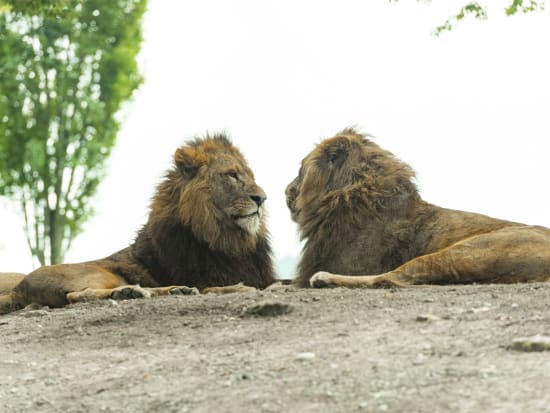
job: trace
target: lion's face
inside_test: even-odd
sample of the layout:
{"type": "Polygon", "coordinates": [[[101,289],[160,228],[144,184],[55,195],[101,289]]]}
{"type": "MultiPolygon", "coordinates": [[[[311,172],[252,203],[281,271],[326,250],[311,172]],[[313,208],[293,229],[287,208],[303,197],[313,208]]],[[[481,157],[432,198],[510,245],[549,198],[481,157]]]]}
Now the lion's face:
{"type": "Polygon", "coordinates": [[[364,149],[359,135],[339,133],[336,137],[325,140],[303,159],[301,165],[298,176],[288,185],[285,192],[287,204],[293,220],[300,225],[304,210],[315,210],[326,194],[337,192],[353,184],[359,178],[354,163],[362,163],[358,160],[362,155],[364,149]]]}
{"type": "Polygon", "coordinates": [[[224,215],[225,221],[232,222],[238,227],[254,236],[259,231],[264,213],[264,203],[266,196],[263,190],[256,184],[251,170],[243,163],[231,156],[221,156],[213,162],[205,173],[205,177],[210,183],[212,202],[224,215]]]}
{"type": "Polygon", "coordinates": [[[411,180],[415,174],[410,167],[398,160],[389,152],[381,148],[365,136],[352,129],[345,129],[336,135],[321,142],[303,159],[298,176],[286,187],[287,204],[290,210],[292,219],[298,224],[304,238],[317,229],[320,222],[330,222],[327,218],[347,211],[352,215],[360,206],[364,210],[374,211],[387,208],[399,208],[402,200],[417,192],[411,180]]]}
{"type": "Polygon", "coordinates": [[[303,179],[302,176],[304,168],[302,163],[302,167],[300,168],[298,176],[290,183],[288,185],[285,190],[286,200],[287,205],[290,211],[292,220],[296,222],[299,214],[299,212],[296,205],[296,201],[299,195],[300,191],[300,187],[303,179]]]}
{"type": "Polygon", "coordinates": [[[160,211],[172,211],[166,214],[178,217],[181,222],[190,226],[196,237],[205,241],[214,249],[237,255],[253,249],[259,239],[266,237],[267,233],[264,216],[264,203],[266,196],[262,188],[255,183],[254,176],[245,159],[238,149],[223,135],[198,139],[178,149],[174,155],[175,169],[168,176],[165,190],[160,192],[152,206],[160,211]]]}

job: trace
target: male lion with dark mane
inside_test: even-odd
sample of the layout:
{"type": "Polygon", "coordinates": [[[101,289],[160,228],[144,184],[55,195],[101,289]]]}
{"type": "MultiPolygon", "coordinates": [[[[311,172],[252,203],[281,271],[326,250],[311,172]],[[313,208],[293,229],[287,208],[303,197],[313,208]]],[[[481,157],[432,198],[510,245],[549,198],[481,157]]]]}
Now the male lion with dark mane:
{"type": "Polygon", "coordinates": [[[324,140],[303,160],[299,174],[286,188],[287,202],[292,218],[298,225],[301,236],[305,243],[295,282],[299,286],[323,287],[328,286],[361,287],[407,286],[422,284],[484,283],[507,283],[537,281],[550,281],[550,229],[539,226],[530,226],[493,218],[479,214],[447,209],[430,204],[421,199],[412,180],[414,173],[412,169],[363,135],[352,129],[345,129],[334,137],[324,140]]]}
{"type": "MultiPolygon", "coordinates": [[[[173,168],[167,172],[165,179],[158,187],[151,203],[148,221],[138,233],[134,244],[106,258],[78,264],[65,264],[41,267],[23,278],[12,291],[0,297],[0,314],[32,305],[57,307],[75,302],[106,298],[121,299],[173,294],[191,294],[200,292],[232,292],[266,287],[275,282],[270,246],[264,216],[265,192],[254,182],[254,176],[242,154],[223,134],[193,140],[175,151],[173,168]]],[[[20,276],[11,275],[11,279],[20,281],[20,276]]]]}

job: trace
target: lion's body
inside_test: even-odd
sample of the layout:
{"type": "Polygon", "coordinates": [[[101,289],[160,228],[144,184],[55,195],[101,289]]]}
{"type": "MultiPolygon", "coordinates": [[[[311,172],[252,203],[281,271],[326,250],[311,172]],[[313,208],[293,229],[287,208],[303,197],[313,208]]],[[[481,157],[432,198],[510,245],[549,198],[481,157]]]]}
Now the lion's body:
{"type": "Polygon", "coordinates": [[[174,168],[168,172],[153,198],[149,218],[132,245],[106,258],[79,264],[65,264],[42,267],[26,276],[3,301],[0,313],[20,308],[31,304],[57,307],[72,302],[108,298],[130,298],[143,296],[192,293],[198,289],[204,291],[211,287],[226,287],[226,291],[245,290],[250,287],[265,288],[275,281],[270,247],[263,214],[265,195],[260,187],[255,184],[253,175],[242,155],[223,135],[196,140],[176,151],[174,168]]]}
{"type": "Polygon", "coordinates": [[[9,293],[24,277],[24,274],[20,273],[0,273],[0,295],[9,293]]]}
{"type": "Polygon", "coordinates": [[[305,243],[295,282],[301,286],[318,286],[335,285],[353,287],[397,285],[504,282],[550,281],[550,229],[525,225],[493,218],[479,214],[442,208],[428,203],[421,199],[412,180],[414,174],[409,166],[353,130],[344,130],[335,137],[323,141],[303,161],[300,175],[287,187],[287,202],[305,243]]]}

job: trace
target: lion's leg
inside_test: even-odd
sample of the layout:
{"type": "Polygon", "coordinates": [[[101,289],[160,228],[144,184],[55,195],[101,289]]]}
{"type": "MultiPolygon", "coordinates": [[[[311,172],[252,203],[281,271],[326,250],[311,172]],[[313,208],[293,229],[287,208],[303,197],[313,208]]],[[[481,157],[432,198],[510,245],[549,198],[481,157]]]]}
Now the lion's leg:
{"type": "Polygon", "coordinates": [[[266,287],[263,291],[274,292],[286,292],[295,290],[296,287],[292,285],[292,280],[281,280],[273,283],[266,287]]]}
{"type": "Polygon", "coordinates": [[[392,271],[381,275],[384,280],[377,280],[374,284],[387,282],[400,286],[427,284],[459,284],[496,282],[507,283],[550,280],[550,232],[546,228],[523,226],[511,226],[487,233],[471,237],[456,243],[440,251],[415,258],[392,271]]]}
{"type": "Polygon", "coordinates": [[[199,294],[198,289],[193,287],[181,286],[172,285],[172,286],[161,287],[151,288],[146,288],[144,289],[150,292],[152,296],[178,295],[195,295],[199,294]]]}
{"type": "MultiPolygon", "coordinates": [[[[254,287],[244,285],[242,281],[240,283],[232,285],[226,286],[208,287],[201,290],[201,293],[205,294],[212,293],[217,294],[240,293],[249,293],[254,292],[259,290],[254,287]]],[[[280,292],[285,292],[293,289],[291,284],[291,280],[279,280],[281,281],[276,281],[264,288],[263,291],[280,292]]]]}
{"type": "Polygon", "coordinates": [[[20,304],[24,307],[30,304],[35,304],[43,306],[58,307],[74,302],[110,298],[109,292],[118,287],[126,285],[127,281],[121,277],[94,264],[64,264],[42,267],[26,276],[15,289],[15,293],[19,298],[20,304]]]}
{"type": "Polygon", "coordinates": [[[336,274],[324,271],[321,271],[314,274],[310,279],[310,286],[314,288],[339,287],[352,288],[365,288],[384,287],[384,280],[387,287],[393,285],[384,278],[384,274],[372,276],[366,275],[346,275],[336,274]]]}
{"type": "Polygon", "coordinates": [[[150,298],[151,294],[148,290],[137,285],[122,285],[115,288],[89,288],[79,291],[70,292],[66,294],[67,301],[70,303],[85,302],[89,301],[111,299],[118,300],[122,300],[140,298],[150,298]]]}
{"type": "MultiPolygon", "coordinates": [[[[465,282],[472,282],[471,276],[472,270],[471,266],[472,260],[468,258],[464,260],[458,259],[456,247],[453,246],[439,252],[424,255],[411,260],[393,270],[386,273],[375,275],[365,275],[355,276],[334,274],[327,272],[317,272],[310,280],[310,285],[315,288],[330,287],[365,288],[370,288],[398,286],[402,287],[426,284],[445,284],[465,282]]],[[[479,266],[481,262],[477,262],[474,266],[479,266]]]]}
{"type": "Polygon", "coordinates": [[[199,294],[197,289],[184,286],[173,286],[150,288],[145,288],[138,285],[122,285],[118,287],[110,289],[98,289],[90,288],[80,291],[71,292],[66,295],[68,301],[72,303],[106,299],[123,300],[141,298],[150,298],[154,296],[175,295],[192,295],[199,294]]]}
{"type": "Polygon", "coordinates": [[[349,276],[333,274],[325,272],[316,273],[310,280],[310,284],[314,287],[339,286],[353,288],[395,286],[407,286],[429,284],[462,284],[478,282],[518,282],[550,280],[550,234],[545,230],[534,230],[530,227],[511,227],[466,239],[437,252],[418,257],[407,262],[395,269],[383,274],[368,276],[349,276]]]}
{"type": "Polygon", "coordinates": [[[210,293],[217,294],[240,293],[248,293],[256,291],[255,287],[246,286],[242,283],[232,285],[228,286],[210,287],[205,288],[201,290],[201,294],[206,294],[210,293]]]}

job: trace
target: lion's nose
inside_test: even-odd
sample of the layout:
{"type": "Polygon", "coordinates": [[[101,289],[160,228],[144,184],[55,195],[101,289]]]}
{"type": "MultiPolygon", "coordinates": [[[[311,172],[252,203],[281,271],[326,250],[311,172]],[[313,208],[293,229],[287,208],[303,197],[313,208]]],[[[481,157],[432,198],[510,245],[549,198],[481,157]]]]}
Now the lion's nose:
{"type": "Polygon", "coordinates": [[[285,194],[287,198],[292,197],[294,197],[296,194],[296,187],[295,183],[296,179],[289,184],[288,185],[285,190],[285,194]]]}
{"type": "Polygon", "coordinates": [[[250,198],[256,203],[258,207],[260,207],[266,199],[266,196],[260,195],[251,195],[250,198]]]}

